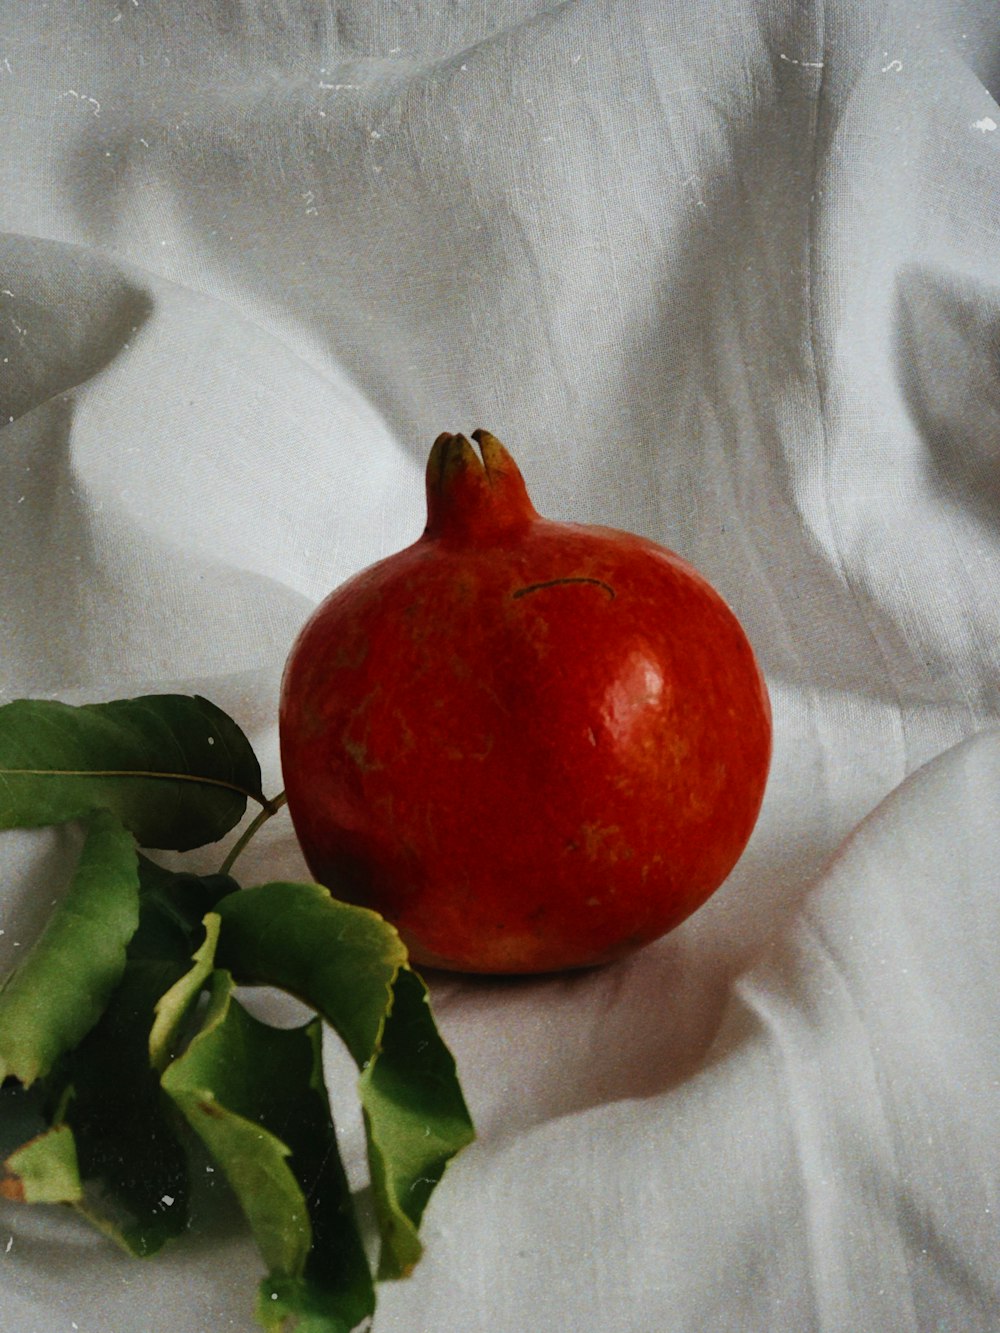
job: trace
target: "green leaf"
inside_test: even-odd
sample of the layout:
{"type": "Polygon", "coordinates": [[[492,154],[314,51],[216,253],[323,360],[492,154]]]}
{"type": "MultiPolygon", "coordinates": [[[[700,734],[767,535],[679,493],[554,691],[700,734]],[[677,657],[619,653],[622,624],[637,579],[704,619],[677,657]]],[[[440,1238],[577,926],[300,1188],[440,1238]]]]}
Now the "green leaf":
{"type": "Polygon", "coordinates": [[[295,1333],[348,1333],[375,1311],[375,1290],[359,1232],[349,1184],[342,1164],[323,1077],[321,1024],[318,1020],[299,1030],[309,1039],[308,1066],[306,1048],[301,1044],[301,1074],[308,1074],[309,1095],[294,1116],[288,1116],[280,1133],[291,1149],[291,1164],[307,1198],[314,1240],[303,1272],[298,1278],[279,1278],[272,1274],[261,1286],[259,1305],[268,1309],[271,1325],[262,1317],[265,1327],[285,1327],[274,1322],[277,1315],[290,1320],[295,1333]]]}
{"type": "Polygon", "coordinates": [[[290,1276],[302,1272],[311,1242],[311,1230],[305,1200],[286,1160],[290,1149],[263,1125],[274,1116],[276,1098],[283,1101],[288,1089],[281,1030],[269,1028],[255,1020],[232,998],[232,977],[218,969],[212,975],[209,1007],[200,1030],[186,1051],[163,1072],[162,1085],[220,1165],[240,1201],[266,1262],[277,1273],[290,1276]]]}
{"type": "Polygon", "coordinates": [[[265,805],[258,762],[244,734],[226,714],[203,698],[177,695],[151,695],[135,699],[78,706],[53,701],[17,700],[0,708],[0,828],[35,827],[81,818],[96,808],[111,809],[144,847],[185,850],[218,840],[241,820],[249,797],[265,805]]]}
{"type": "Polygon", "coordinates": [[[0,1178],[0,1197],[28,1203],[77,1203],[82,1197],[74,1136],[68,1125],[60,1124],[38,1135],[6,1158],[0,1178]]]}
{"type": "Polygon", "coordinates": [[[237,1196],[270,1272],[260,1288],[257,1315],[266,1328],[279,1329],[286,1318],[308,1317],[314,1333],[346,1333],[374,1309],[374,1291],[358,1232],[322,1079],[320,1020],[297,1029],[279,1030],[257,1021],[234,999],[232,974],[218,968],[211,976],[209,1006],[199,1033],[162,1075],[163,1086],[218,1163],[237,1196]]]}
{"type": "Polygon", "coordinates": [[[182,1234],[187,1227],[189,1186],[186,1154],[167,1113],[167,1105],[148,1059],[148,1037],[155,1003],[163,989],[161,968],[142,961],[130,964],[101,1021],[60,1064],[50,1080],[54,1092],[66,1101],[65,1118],[76,1139],[80,1174],[86,1186],[86,1199],[80,1207],[87,1217],[127,1250],[141,1257],[154,1253],[168,1239],[182,1234]]]}
{"type": "Polygon", "coordinates": [[[247,889],[220,900],[216,908],[222,920],[217,960],[245,984],[272,984],[297,996],[318,1011],[340,1035],[362,1073],[359,1088],[368,1139],[370,1167],[382,1242],[380,1277],[402,1276],[410,1271],[422,1252],[417,1230],[425,1204],[450,1158],[474,1138],[474,1133],[452,1057],[436,1029],[422,981],[406,966],[406,952],[394,928],[373,912],[337,901],[320,885],[278,882],[247,889]]]}
{"type": "Polygon", "coordinates": [[[53,1117],[46,1112],[46,1098],[43,1083],[36,1083],[29,1091],[12,1079],[0,1087],[0,1160],[4,1159],[30,1139],[43,1132],[51,1126],[53,1117]]]}
{"type": "Polygon", "coordinates": [[[76,1048],[66,1053],[45,1082],[51,1106],[62,1102],[64,1119],[73,1131],[86,1198],[77,1207],[87,1218],[129,1252],[141,1256],[152,1254],[168,1239],[181,1234],[187,1227],[189,1186],[186,1153],[174,1126],[172,1110],[149,1059],[149,1041],[159,999],[189,971],[197,939],[203,935],[202,918],[233,882],[171,872],[139,856],[139,925],[129,944],[124,972],[99,1021],[76,1048]]]}
{"type": "Polygon", "coordinates": [[[237,882],[228,876],[218,875],[200,876],[186,872],[166,869],[140,853],[139,860],[141,906],[139,928],[129,947],[129,957],[133,959],[170,960],[171,964],[187,967],[193,950],[204,935],[204,917],[221,898],[239,889],[237,882]]]}
{"type": "Polygon", "coordinates": [[[70,887],[50,917],[41,935],[0,990],[0,1083],[10,1074],[26,1086],[48,1072],[57,1058],[76,1044],[97,1022],[123,972],[127,946],[139,923],[139,887],[134,839],[110,812],[98,811],[88,819],[86,839],[70,887]]]}
{"type": "Polygon", "coordinates": [[[152,1066],[162,1071],[169,1062],[173,1048],[186,1019],[212,974],[220,923],[219,915],[210,912],[204,919],[205,940],[193,956],[194,966],[161,996],[155,1006],[155,1019],[149,1035],[149,1053],[152,1066]]]}
{"type": "Polygon", "coordinates": [[[358,1314],[343,1312],[351,1308],[335,1289],[304,1278],[268,1278],[260,1285],[256,1310],[257,1319],[269,1333],[283,1333],[286,1329],[298,1333],[351,1333],[363,1324],[367,1329],[366,1317],[374,1311],[374,1294],[370,1303],[371,1308],[363,1310],[358,1302],[358,1314]]]}

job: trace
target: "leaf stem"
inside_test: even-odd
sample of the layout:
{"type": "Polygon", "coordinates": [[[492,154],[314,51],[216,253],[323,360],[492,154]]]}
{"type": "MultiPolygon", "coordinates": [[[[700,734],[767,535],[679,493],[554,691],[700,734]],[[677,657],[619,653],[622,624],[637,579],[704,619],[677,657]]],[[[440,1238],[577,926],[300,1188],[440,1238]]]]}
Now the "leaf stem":
{"type": "Polygon", "coordinates": [[[281,792],[273,798],[267,801],[233,846],[220,867],[218,874],[228,875],[238,857],[263,824],[287,803],[285,793],[281,792]]]}

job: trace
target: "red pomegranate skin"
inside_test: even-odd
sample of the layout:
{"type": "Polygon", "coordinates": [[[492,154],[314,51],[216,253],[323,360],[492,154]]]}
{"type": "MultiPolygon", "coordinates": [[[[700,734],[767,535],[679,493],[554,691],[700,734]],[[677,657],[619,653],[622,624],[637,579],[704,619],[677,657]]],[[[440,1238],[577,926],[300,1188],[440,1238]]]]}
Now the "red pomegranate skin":
{"type": "Polygon", "coordinates": [[[707,581],[676,554],[637,535],[600,527],[558,523],[537,515],[510,453],[488,432],[476,431],[483,461],[462,435],[439,436],[427,467],[428,524],[420,540],[349,579],[320,605],[294,643],[281,684],[280,744],[289,810],[310,871],[338,897],[375,909],[396,926],[418,964],[466,972],[537,973],[600,964],[654,940],[681,923],[722,884],[744,849],[761,806],[771,754],[771,716],[764,680],[740,623],[707,581]]]}

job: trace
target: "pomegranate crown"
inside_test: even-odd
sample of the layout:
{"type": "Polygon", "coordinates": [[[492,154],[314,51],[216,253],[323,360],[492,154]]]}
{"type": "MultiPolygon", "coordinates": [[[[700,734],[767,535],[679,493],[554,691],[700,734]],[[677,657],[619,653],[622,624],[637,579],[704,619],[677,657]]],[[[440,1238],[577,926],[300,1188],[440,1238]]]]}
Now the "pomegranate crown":
{"type": "Polygon", "coordinates": [[[471,435],[480,449],[478,455],[465,435],[444,433],[437,437],[429,455],[426,473],[427,510],[428,514],[425,536],[441,539],[462,539],[509,531],[533,522],[539,516],[531,502],[520,470],[502,443],[488,431],[479,428],[471,435]]]}

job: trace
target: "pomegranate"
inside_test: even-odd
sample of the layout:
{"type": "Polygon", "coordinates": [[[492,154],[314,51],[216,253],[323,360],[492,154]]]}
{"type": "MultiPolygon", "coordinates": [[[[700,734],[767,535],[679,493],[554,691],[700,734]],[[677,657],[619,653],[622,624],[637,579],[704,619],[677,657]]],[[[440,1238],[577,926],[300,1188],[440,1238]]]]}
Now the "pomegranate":
{"type": "Polygon", "coordinates": [[[420,540],[352,577],[321,604],[298,636],[285,668],[280,704],[280,744],[289,810],[308,865],[316,878],[343,899],[374,908],[396,925],[418,964],[468,972],[529,973],[596,965],[652,941],[682,922],[720,886],[745,848],[762,801],[771,752],[771,718],[766,688],[750,645],[736,617],[704,578],[677,555],[637,535],[600,527],[558,523],[538,516],[511,455],[492,434],[475,431],[481,459],[463,435],[441,434],[430,453],[426,476],[428,520],[420,540]]]}

